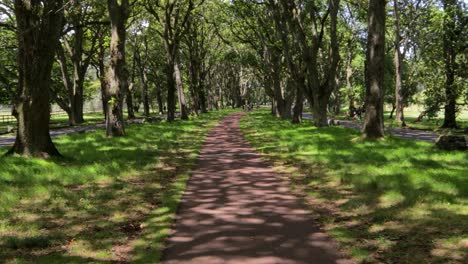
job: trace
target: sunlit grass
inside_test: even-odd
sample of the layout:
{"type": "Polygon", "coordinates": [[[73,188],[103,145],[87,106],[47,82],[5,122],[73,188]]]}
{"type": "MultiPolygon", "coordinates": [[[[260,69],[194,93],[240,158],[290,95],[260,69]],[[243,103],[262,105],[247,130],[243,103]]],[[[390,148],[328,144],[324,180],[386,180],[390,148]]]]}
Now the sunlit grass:
{"type": "MultiPolygon", "coordinates": [[[[420,122],[416,122],[417,119],[420,113],[413,111],[405,111],[405,119],[406,123],[409,128],[427,130],[431,130],[435,132],[463,132],[464,128],[468,127],[468,110],[464,110],[457,114],[457,123],[460,128],[455,130],[443,129],[439,128],[443,125],[443,117],[444,117],[443,113],[439,114],[438,116],[429,118],[427,117],[423,118],[420,122]]],[[[390,114],[388,111],[385,115],[385,125],[388,127],[396,127],[400,125],[393,119],[389,118],[390,114]]]]}
{"type": "Polygon", "coordinates": [[[16,156],[0,158],[0,262],[13,263],[75,263],[132,261],[142,263],[155,262],[159,259],[163,241],[168,232],[181,195],[204,138],[209,129],[221,119],[228,112],[214,112],[185,122],[179,121],[172,123],[163,122],[151,124],[128,126],[126,138],[106,138],[102,130],[84,134],[77,134],[60,137],[55,140],[57,147],[66,158],[49,160],[25,159],[16,156]]]}
{"type": "Polygon", "coordinates": [[[437,150],[432,144],[389,137],[379,141],[359,141],[359,132],[341,127],[315,128],[307,121],[300,125],[294,125],[287,121],[281,121],[273,117],[266,111],[252,112],[242,120],[241,126],[248,140],[268,158],[277,164],[279,169],[291,180],[293,189],[309,195],[307,199],[323,225],[358,261],[394,263],[461,262],[467,257],[468,244],[460,242],[468,240],[468,152],[449,152],[437,150]],[[448,243],[451,250],[444,250],[448,243]]]}
{"type": "MultiPolygon", "coordinates": [[[[404,114],[405,118],[406,128],[421,130],[426,130],[441,134],[445,133],[460,134],[464,134],[464,129],[468,127],[468,110],[465,109],[459,112],[456,117],[457,123],[459,127],[458,129],[441,129],[444,119],[444,114],[439,112],[439,115],[434,117],[425,117],[420,121],[416,122],[420,113],[420,112],[414,110],[410,111],[406,110],[404,114]]],[[[401,124],[395,121],[395,118],[390,119],[390,112],[386,111],[384,115],[385,128],[394,128],[401,127],[401,124]]],[[[346,120],[350,120],[350,118],[347,114],[348,110],[349,109],[343,108],[340,114],[336,116],[336,118],[346,120]]],[[[361,121],[356,120],[355,122],[362,122],[364,119],[364,115],[361,121]]]]}
{"type": "MultiPolygon", "coordinates": [[[[84,114],[84,122],[75,126],[86,126],[99,124],[104,123],[105,119],[102,112],[88,112],[84,114]]],[[[61,113],[59,114],[52,114],[50,121],[50,129],[57,129],[66,127],[70,127],[68,117],[66,113],[61,113]]],[[[14,133],[5,134],[8,130],[8,128],[16,128],[16,122],[8,122],[3,123],[0,119],[0,135],[3,134],[13,137],[14,133]]],[[[144,118],[144,114],[140,112],[136,112],[135,115],[136,118],[144,118]]],[[[159,113],[152,112],[150,116],[159,116],[159,113]]],[[[124,112],[124,118],[128,119],[127,118],[127,114],[128,113],[124,112]]]]}

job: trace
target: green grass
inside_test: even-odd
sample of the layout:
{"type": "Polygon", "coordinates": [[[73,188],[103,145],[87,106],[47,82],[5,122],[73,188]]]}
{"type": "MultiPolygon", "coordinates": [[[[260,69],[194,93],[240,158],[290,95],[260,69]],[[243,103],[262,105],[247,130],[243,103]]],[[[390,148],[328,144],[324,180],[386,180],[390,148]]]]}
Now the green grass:
{"type": "MultiPolygon", "coordinates": [[[[65,127],[69,127],[69,122],[68,117],[66,113],[62,114],[56,115],[51,116],[50,124],[50,128],[53,129],[61,128],[65,127]]],[[[85,113],[84,115],[85,123],[80,124],[76,126],[81,126],[94,125],[100,123],[104,123],[104,117],[102,112],[96,112],[94,113],[85,113]]],[[[16,127],[16,122],[0,123],[0,133],[6,132],[8,127],[16,127]]],[[[136,118],[142,118],[144,117],[143,113],[135,113],[136,118]]],[[[160,114],[155,113],[151,113],[151,116],[157,116],[160,114]]],[[[10,133],[9,136],[14,135],[13,133],[10,133]]],[[[125,118],[128,116],[124,113],[125,118]]]]}
{"type": "MultiPolygon", "coordinates": [[[[60,115],[54,115],[51,117],[50,124],[50,128],[53,129],[61,128],[69,126],[68,117],[66,114],[60,115]]],[[[94,125],[94,124],[103,123],[104,121],[104,117],[102,113],[85,113],[84,116],[85,122],[81,124],[77,125],[79,126],[94,125]]],[[[16,128],[16,122],[8,122],[3,123],[0,123],[0,134],[2,134],[8,131],[8,127],[12,128],[10,127],[16,128]]],[[[8,136],[12,136],[15,134],[13,133],[9,133],[8,136]]]]}
{"type": "Polygon", "coordinates": [[[14,122],[7,122],[3,123],[0,123],[0,135],[3,134],[4,134],[8,131],[13,127],[16,127],[16,123],[14,122]]]}
{"type": "MultiPolygon", "coordinates": [[[[464,129],[468,127],[468,110],[461,111],[457,117],[457,123],[460,128],[458,129],[444,129],[440,128],[443,123],[443,114],[436,117],[431,118],[425,117],[419,122],[415,122],[419,116],[420,112],[412,110],[408,110],[404,113],[407,127],[412,129],[425,130],[431,131],[437,133],[454,133],[463,134],[464,129]]],[[[402,124],[397,123],[394,118],[390,119],[390,112],[384,112],[384,120],[386,128],[400,127],[402,124]]],[[[349,116],[346,115],[347,109],[342,109],[342,113],[337,117],[343,119],[349,119],[349,116]]]]}
{"type": "MultiPolygon", "coordinates": [[[[86,125],[90,125],[98,123],[104,123],[104,116],[102,112],[97,112],[95,113],[85,113],[84,116],[85,122],[82,124],[78,124],[81,126],[86,125]]],[[[51,116],[50,125],[51,129],[56,128],[65,127],[69,126],[68,116],[65,114],[61,115],[55,115],[51,116]]]]}
{"type": "Polygon", "coordinates": [[[324,228],[359,262],[374,263],[462,263],[468,256],[468,152],[449,152],[437,150],[432,144],[389,137],[379,141],[362,141],[358,132],[341,127],[315,128],[309,121],[296,126],[287,121],[281,121],[270,115],[266,109],[248,114],[241,122],[241,127],[248,140],[269,159],[276,164],[277,169],[290,181],[293,190],[303,195],[324,228]]]}
{"type": "MultiPolygon", "coordinates": [[[[453,130],[441,129],[443,122],[443,114],[437,117],[431,118],[426,117],[421,120],[421,122],[415,122],[420,113],[416,111],[405,111],[405,117],[406,123],[409,128],[424,130],[428,130],[440,133],[450,132],[463,132],[464,128],[468,127],[468,111],[466,110],[460,113],[457,117],[457,123],[460,129],[453,130]]],[[[385,112],[385,125],[388,127],[394,127],[398,126],[394,119],[389,119],[390,112],[385,112]]]]}
{"type": "Polygon", "coordinates": [[[57,147],[66,158],[46,160],[34,159],[25,159],[17,156],[0,158],[0,263],[97,263],[110,262],[155,263],[159,259],[164,239],[168,233],[182,192],[205,136],[209,129],[229,112],[225,111],[209,113],[185,122],[179,121],[172,123],[163,122],[151,124],[133,125],[127,128],[128,136],[121,138],[106,138],[102,130],[90,133],[65,136],[55,139],[57,147]]]}

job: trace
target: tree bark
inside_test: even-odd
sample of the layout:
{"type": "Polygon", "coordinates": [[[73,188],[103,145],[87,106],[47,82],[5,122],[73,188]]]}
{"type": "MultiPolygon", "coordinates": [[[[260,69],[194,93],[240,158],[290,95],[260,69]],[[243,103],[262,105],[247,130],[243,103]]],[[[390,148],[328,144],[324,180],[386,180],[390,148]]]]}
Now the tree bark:
{"type": "Polygon", "coordinates": [[[108,137],[115,137],[124,136],[125,132],[123,116],[123,97],[128,88],[128,73],[126,69],[125,52],[126,28],[126,22],[129,16],[129,4],[128,0],[107,0],[111,24],[110,63],[107,75],[108,84],[107,87],[106,100],[108,103],[106,121],[106,133],[108,137]]]}
{"type": "Polygon", "coordinates": [[[384,137],[383,101],[384,95],[384,71],[385,49],[385,36],[386,6],[386,0],[369,0],[368,19],[368,37],[366,63],[366,117],[363,130],[363,137],[371,139],[376,139],[384,137]]]}
{"type": "Polygon", "coordinates": [[[49,97],[49,87],[51,83],[51,72],[56,48],[61,32],[63,17],[63,1],[59,0],[46,2],[15,0],[14,7],[17,23],[18,57],[18,70],[19,74],[18,91],[18,96],[16,108],[17,113],[18,127],[15,144],[9,152],[10,154],[15,153],[25,156],[46,158],[50,156],[59,156],[60,154],[51,140],[49,129],[50,114],[49,97]]]}

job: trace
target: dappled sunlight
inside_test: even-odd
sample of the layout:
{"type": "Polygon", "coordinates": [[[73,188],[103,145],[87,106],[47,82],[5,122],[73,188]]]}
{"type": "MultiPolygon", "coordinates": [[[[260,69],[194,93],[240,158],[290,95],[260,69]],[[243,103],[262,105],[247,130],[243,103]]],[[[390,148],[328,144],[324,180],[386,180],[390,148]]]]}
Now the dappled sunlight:
{"type": "Polygon", "coordinates": [[[173,234],[170,237],[162,263],[221,263],[240,263],[308,263],[312,259],[322,263],[346,263],[347,259],[342,257],[327,235],[316,227],[309,213],[295,196],[290,194],[287,184],[274,176],[275,172],[271,168],[259,155],[252,151],[248,143],[243,139],[237,126],[238,116],[231,116],[211,132],[200,154],[197,167],[194,171],[183,197],[173,234]]]}
{"type": "Polygon", "coordinates": [[[309,204],[327,230],[346,247],[350,254],[363,261],[378,261],[383,259],[394,262],[403,263],[426,262],[433,258],[441,262],[458,262],[463,257],[467,258],[466,248],[456,243],[451,244],[452,254],[441,246],[438,240],[449,240],[457,236],[465,239],[468,228],[467,214],[468,180],[465,173],[468,166],[468,152],[449,152],[437,150],[433,145],[425,142],[399,139],[391,136],[379,141],[354,140],[360,134],[354,130],[339,127],[321,128],[313,128],[309,122],[294,126],[290,122],[277,120],[264,110],[247,115],[240,124],[249,142],[261,151],[266,153],[265,157],[288,169],[282,173],[291,180],[293,190],[307,194],[309,204]]]}
{"type": "Polygon", "coordinates": [[[205,135],[212,126],[228,112],[209,113],[191,121],[170,123],[164,122],[140,125],[132,125],[127,128],[128,135],[124,138],[106,138],[103,131],[64,136],[55,140],[65,158],[48,160],[26,159],[14,156],[1,158],[0,170],[4,172],[0,177],[0,259],[15,263],[26,258],[41,262],[65,263],[106,262],[128,262],[132,257],[157,259],[163,241],[176,209],[177,202],[188,178],[187,174],[194,162],[205,135]]]}

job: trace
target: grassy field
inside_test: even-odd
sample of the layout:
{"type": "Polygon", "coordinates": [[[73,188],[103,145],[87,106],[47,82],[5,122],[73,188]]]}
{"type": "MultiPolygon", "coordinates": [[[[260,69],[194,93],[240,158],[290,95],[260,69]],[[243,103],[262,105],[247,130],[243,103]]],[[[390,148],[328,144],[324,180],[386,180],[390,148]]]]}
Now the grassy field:
{"type": "Polygon", "coordinates": [[[362,142],[357,131],[338,127],[316,129],[309,121],[299,125],[293,125],[288,121],[280,121],[269,114],[266,110],[251,113],[242,119],[241,126],[247,138],[265,157],[273,162],[284,177],[291,181],[292,189],[304,197],[318,221],[335,239],[339,241],[350,255],[360,262],[367,263],[463,263],[468,257],[468,152],[448,152],[436,150],[432,144],[389,137],[380,141],[362,142]]]}
{"type": "Polygon", "coordinates": [[[55,139],[57,147],[66,158],[54,160],[25,159],[18,157],[0,157],[0,263],[113,263],[120,262],[145,263],[156,263],[160,255],[162,243],[167,234],[180,197],[205,135],[227,112],[213,112],[186,122],[179,121],[172,123],[163,122],[151,124],[129,126],[127,130],[128,136],[121,138],[106,138],[103,131],[65,136],[55,139]]]}
{"type": "MultiPolygon", "coordinates": [[[[427,130],[432,131],[438,133],[446,133],[450,132],[455,133],[463,133],[464,129],[468,127],[468,110],[462,111],[457,117],[457,123],[460,128],[455,130],[445,129],[439,128],[442,126],[444,117],[443,114],[433,118],[424,117],[420,122],[415,122],[421,112],[413,110],[408,110],[404,112],[405,116],[406,124],[408,128],[423,130],[427,130]]],[[[384,118],[386,128],[398,127],[400,125],[394,119],[390,119],[390,112],[384,112],[385,120],[384,118]]],[[[344,119],[350,119],[346,115],[347,109],[343,109],[342,114],[337,117],[344,119]]]]}
{"type": "MultiPolygon", "coordinates": [[[[59,115],[55,115],[51,116],[50,127],[52,129],[60,128],[69,126],[68,117],[66,114],[61,114],[59,115]]],[[[91,125],[104,122],[104,117],[102,113],[85,113],[84,116],[85,121],[82,125],[81,123],[80,126],[91,125]]],[[[9,123],[4,122],[0,123],[0,134],[5,133],[7,130],[8,132],[7,127],[16,127],[16,121],[12,122],[7,122],[9,123]]],[[[15,135],[12,133],[8,134],[11,135],[15,135]]]]}
{"type": "MultiPolygon", "coordinates": [[[[68,127],[69,125],[68,117],[66,113],[61,114],[55,114],[51,116],[50,125],[50,129],[55,129],[64,127],[68,127]]],[[[96,112],[94,113],[85,113],[84,116],[85,122],[77,126],[80,126],[92,125],[105,122],[102,112],[96,112]]],[[[16,121],[12,122],[4,123],[0,122],[0,134],[6,132],[8,127],[16,127],[16,121]]],[[[144,117],[142,113],[135,113],[136,118],[142,118],[144,117]]],[[[157,116],[157,113],[152,113],[152,116],[157,116]]],[[[127,114],[124,112],[125,118],[127,118],[127,114]]],[[[6,113],[1,113],[4,114],[6,113]]],[[[14,134],[9,134],[12,135],[14,134]]]]}
{"type": "MultiPolygon", "coordinates": [[[[415,111],[405,111],[405,119],[408,127],[415,129],[430,130],[437,132],[448,132],[445,130],[439,128],[443,123],[443,114],[437,117],[433,118],[426,118],[428,117],[423,118],[421,122],[415,122],[420,113],[421,112],[415,111]]],[[[457,117],[457,122],[461,129],[457,131],[463,131],[463,129],[468,127],[468,111],[464,110],[457,117]]],[[[385,115],[386,119],[386,127],[393,127],[397,126],[397,125],[394,119],[389,119],[390,113],[386,111],[385,115]]]]}

